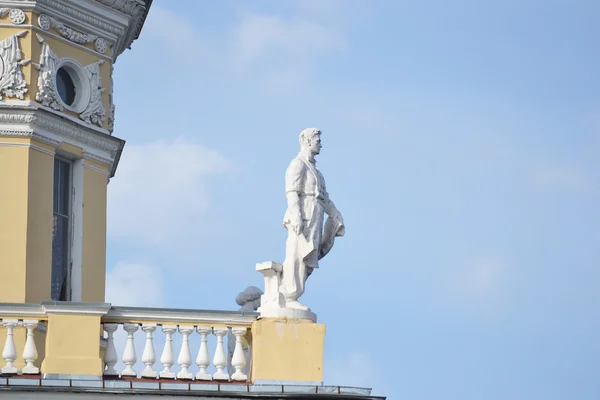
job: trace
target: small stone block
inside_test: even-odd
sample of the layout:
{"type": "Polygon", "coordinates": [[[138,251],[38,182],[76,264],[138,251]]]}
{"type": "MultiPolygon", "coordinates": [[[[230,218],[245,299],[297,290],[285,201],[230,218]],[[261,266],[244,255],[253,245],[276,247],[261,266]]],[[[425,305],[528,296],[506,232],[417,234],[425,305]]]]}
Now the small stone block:
{"type": "Polygon", "coordinates": [[[148,381],[146,382],[132,381],[132,387],[135,389],[145,389],[158,390],[160,387],[158,382],[154,382],[148,381]]]}
{"type": "Polygon", "coordinates": [[[212,375],[207,373],[205,374],[201,374],[199,371],[196,375],[196,380],[205,381],[211,381],[212,379],[212,375]]]}
{"type": "Polygon", "coordinates": [[[190,390],[207,391],[218,391],[219,389],[219,385],[217,384],[205,384],[199,383],[201,384],[190,384],[190,390]]]}
{"type": "Polygon", "coordinates": [[[318,386],[317,389],[317,393],[322,394],[339,394],[339,388],[336,386],[318,386]]]}
{"type": "Polygon", "coordinates": [[[317,386],[305,385],[284,385],[283,388],[285,393],[306,393],[313,394],[317,393],[317,386]]]}
{"type": "Polygon", "coordinates": [[[8,385],[11,386],[40,386],[40,380],[39,378],[35,379],[27,378],[9,378],[8,381],[8,385]]]}
{"type": "Polygon", "coordinates": [[[18,373],[18,369],[15,367],[4,367],[1,369],[1,373],[7,375],[15,375],[18,373]]]}
{"type": "Polygon", "coordinates": [[[225,373],[216,373],[213,375],[213,379],[216,380],[221,380],[228,381],[229,379],[229,374],[225,373]]]}
{"type": "Polygon", "coordinates": [[[42,379],[41,382],[41,386],[54,387],[69,387],[70,385],[70,380],[47,379],[42,379]]]}
{"type": "Polygon", "coordinates": [[[113,388],[126,389],[130,389],[131,387],[131,381],[120,381],[110,380],[108,381],[104,381],[104,388],[113,388]]]}
{"type": "Polygon", "coordinates": [[[74,387],[95,388],[103,388],[103,382],[99,380],[72,380],[71,382],[71,386],[74,387]]]}
{"type": "Polygon", "coordinates": [[[366,396],[370,396],[371,394],[371,389],[366,388],[348,387],[344,387],[342,386],[338,389],[340,390],[340,394],[355,395],[366,396]]]}
{"type": "Polygon", "coordinates": [[[225,392],[249,392],[248,387],[247,385],[225,384],[221,384],[220,387],[220,391],[225,392]]]}
{"type": "Polygon", "coordinates": [[[174,372],[161,372],[159,375],[160,379],[175,379],[175,375],[176,376],[174,372]]]}
{"type": "Polygon", "coordinates": [[[161,385],[161,389],[164,390],[189,390],[189,384],[185,383],[162,383],[161,385]]]}
{"type": "Polygon", "coordinates": [[[264,393],[283,393],[283,385],[250,385],[249,387],[249,391],[251,392],[264,393]]]}

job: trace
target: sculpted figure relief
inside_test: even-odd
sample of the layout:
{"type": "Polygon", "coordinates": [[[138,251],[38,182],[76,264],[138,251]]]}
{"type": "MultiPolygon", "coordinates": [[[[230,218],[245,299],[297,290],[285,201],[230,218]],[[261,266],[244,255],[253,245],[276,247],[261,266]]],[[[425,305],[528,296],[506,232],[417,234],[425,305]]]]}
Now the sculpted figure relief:
{"type": "Polygon", "coordinates": [[[285,214],[283,224],[289,233],[286,243],[286,256],[282,268],[279,290],[285,301],[285,307],[302,310],[310,310],[297,301],[304,292],[306,279],[318,267],[318,263],[332,248],[335,237],[343,236],[345,232],[344,222],[341,214],[329,197],[323,176],[317,167],[315,157],[321,150],[321,131],[316,128],[307,128],[300,133],[300,152],[291,162],[285,174],[285,186],[287,202],[287,210],[285,214]],[[323,221],[326,213],[328,217],[327,221],[323,221]]]}

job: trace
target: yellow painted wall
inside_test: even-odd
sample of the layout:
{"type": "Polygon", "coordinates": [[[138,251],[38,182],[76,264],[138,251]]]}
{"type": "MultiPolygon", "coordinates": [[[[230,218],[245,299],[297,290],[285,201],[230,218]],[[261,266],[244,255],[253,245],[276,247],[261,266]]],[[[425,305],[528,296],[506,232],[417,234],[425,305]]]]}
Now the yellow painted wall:
{"type": "Polygon", "coordinates": [[[326,328],[324,324],[318,324],[305,320],[271,319],[262,319],[252,323],[252,381],[263,380],[274,380],[319,383],[323,381],[323,365],[324,343],[326,328]]]}
{"type": "MultiPolygon", "coordinates": [[[[84,166],[84,200],[83,223],[82,276],[82,300],[92,302],[104,302],[105,294],[106,259],[106,227],[107,205],[107,189],[108,179],[107,175],[84,166]]],[[[108,167],[86,160],[86,164],[104,168],[108,171],[108,167]]]]}
{"type": "MultiPolygon", "coordinates": [[[[28,207],[27,200],[29,187],[28,182],[29,149],[25,147],[10,147],[0,144],[0,178],[2,195],[0,197],[0,211],[2,209],[3,221],[0,225],[0,275],[2,279],[3,290],[0,290],[0,302],[25,302],[25,295],[27,220],[28,207]]],[[[30,140],[24,139],[16,139],[2,138],[2,142],[22,143],[27,144],[30,140]]]]}
{"type": "MultiPolygon", "coordinates": [[[[53,228],[53,182],[54,156],[30,148],[29,162],[27,239],[27,257],[26,290],[25,302],[36,303],[50,299],[51,291],[52,236],[53,228]]],[[[34,140],[31,142],[38,146],[46,146],[34,140]]]]}
{"type": "Polygon", "coordinates": [[[0,269],[4,290],[0,291],[0,302],[38,302],[49,299],[50,292],[52,224],[52,200],[53,156],[28,147],[10,147],[7,143],[26,145],[32,143],[43,147],[47,145],[24,139],[2,138],[0,146],[0,181],[3,185],[2,196],[0,196],[0,210],[7,210],[4,214],[5,218],[0,227],[0,269]]]}

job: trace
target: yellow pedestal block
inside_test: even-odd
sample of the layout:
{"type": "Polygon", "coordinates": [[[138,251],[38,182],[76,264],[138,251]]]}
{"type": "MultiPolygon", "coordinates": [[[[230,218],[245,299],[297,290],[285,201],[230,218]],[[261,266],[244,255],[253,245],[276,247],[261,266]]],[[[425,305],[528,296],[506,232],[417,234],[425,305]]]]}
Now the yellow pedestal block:
{"type": "Polygon", "coordinates": [[[277,319],[265,318],[252,323],[252,381],[277,381],[323,383],[323,366],[324,344],[326,329],[325,325],[306,320],[277,319]]]}

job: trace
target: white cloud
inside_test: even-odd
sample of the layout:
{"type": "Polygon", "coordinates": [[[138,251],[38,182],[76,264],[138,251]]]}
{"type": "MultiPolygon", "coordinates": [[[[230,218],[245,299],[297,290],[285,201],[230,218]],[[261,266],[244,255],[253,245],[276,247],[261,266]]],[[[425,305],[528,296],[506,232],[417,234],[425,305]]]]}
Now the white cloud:
{"type": "Polygon", "coordinates": [[[585,189],[589,186],[589,182],[583,170],[575,166],[563,165],[554,165],[546,164],[533,167],[530,172],[531,179],[534,185],[540,188],[547,189],[556,189],[579,190],[585,189]]]}
{"type": "Polygon", "coordinates": [[[106,301],[114,305],[125,306],[162,307],[166,306],[164,289],[162,284],[163,280],[162,271],[158,268],[147,265],[123,262],[119,262],[107,275],[106,282],[106,301]]]}
{"type": "Polygon", "coordinates": [[[231,167],[231,162],[219,153],[182,138],[168,141],[164,140],[143,144],[126,145],[116,176],[109,183],[108,232],[110,236],[154,245],[172,243],[200,233],[202,228],[198,220],[210,205],[210,198],[207,187],[207,180],[212,176],[227,172],[231,167]]]}

